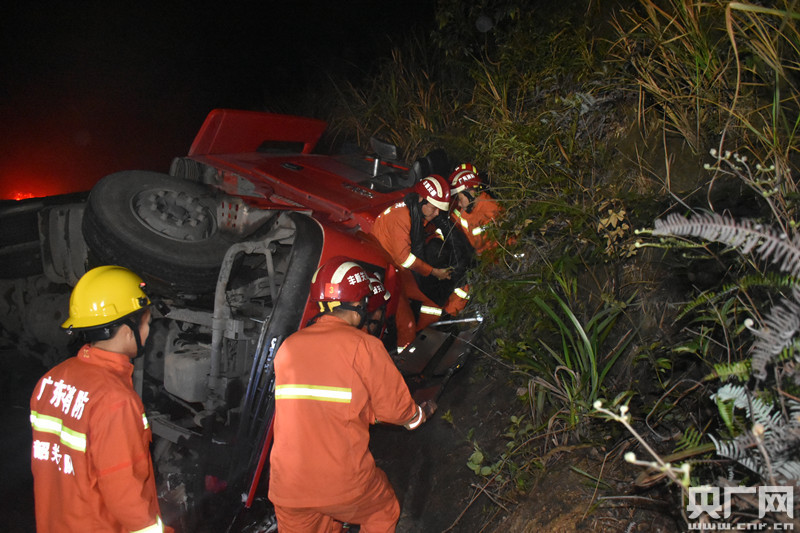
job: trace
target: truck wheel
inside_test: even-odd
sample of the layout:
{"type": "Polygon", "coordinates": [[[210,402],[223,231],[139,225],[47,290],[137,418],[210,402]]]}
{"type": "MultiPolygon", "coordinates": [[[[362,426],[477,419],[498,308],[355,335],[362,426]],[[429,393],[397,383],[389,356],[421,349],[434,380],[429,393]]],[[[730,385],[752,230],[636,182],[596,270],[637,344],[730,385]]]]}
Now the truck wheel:
{"type": "Polygon", "coordinates": [[[212,190],[201,184],[150,171],[124,171],[107,176],[97,183],[89,195],[82,223],[82,233],[91,253],[101,264],[116,264],[131,269],[152,285],[160,289],[182,293],[201,293],[213,290],[224,254],[232,242],[221,233],[217,224],[217,201],[212,190]]]}

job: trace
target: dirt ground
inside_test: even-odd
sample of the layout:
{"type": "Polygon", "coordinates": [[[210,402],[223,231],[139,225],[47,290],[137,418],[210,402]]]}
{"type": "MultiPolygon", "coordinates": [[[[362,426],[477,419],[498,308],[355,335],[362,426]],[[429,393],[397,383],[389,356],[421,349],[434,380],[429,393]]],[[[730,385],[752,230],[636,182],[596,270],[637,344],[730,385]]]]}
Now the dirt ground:
{"type": "Polygon", "coordinates": [[[391,427],[378,427],[372,430],[371,448],[379,466],[385,470],[402,504],[402,515],[397,530],[401,532],[461,531],[479,531],[478,525],[486,521],[481,507],[487,502],[477,500],[470,505],[476,486],[482,481],[466,465],[472,453],[474,440],[485,443],[496,440],[519,402],[515,398],[515,388],[507,382],[507,376],[493,371],[490,365],[480,364],[474,357],[464,368],[451,379],[439,400],[437,413],[423,426],[413,432],[391,427]]]}
{"type": "Polygon", "coordinates": [[[505,450],[509,439],[502,436],[508,429],[511,416],[524,413],[524,403],[516,396],[519,386],[506,366],[485,356],[476,357],[452,379],[440,400],[438,414],[415,433],[383,426],[373,430],[371,447],[379,466],[385,470],[402,504],[402,514],[397,530],[402,533],[445,532],[477,533],[580,532],[668,532],[682,530],[681,525],[675,521],[675,509],[661,485],[647,489],[638,488],[632,483],[640,471],[621,460],[622,452],[635,447],[633,442],[623,441],[609,448],[587,444],[567,445],[550,452],[543,469],[533,472],[532,484],[524,491],[499,491],[491,479],[476,475],[466,466],[476,443],[489,455],[496,457],[505,450]]]}

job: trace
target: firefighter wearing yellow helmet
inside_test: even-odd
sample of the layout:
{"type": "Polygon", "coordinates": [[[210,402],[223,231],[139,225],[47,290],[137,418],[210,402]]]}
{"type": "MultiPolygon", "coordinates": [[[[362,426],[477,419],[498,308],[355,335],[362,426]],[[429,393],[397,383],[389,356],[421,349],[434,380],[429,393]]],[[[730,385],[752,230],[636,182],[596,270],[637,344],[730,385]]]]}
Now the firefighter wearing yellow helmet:
{"type": "Polygon", "coordinates": [[[88,271],[76,284],[70,298],[69,317],[61,326],[69,332],[80,332],[88,342],[75,355],[48,371],[38,382],[31,397],[31,422],[33,431],[32,464],[37,529],[39,533],[60,531],[159,532],[172,530],[163,524],[158,504],[154,473],[149,448],[152,436],[143,405],[132,384],[133,359],[141,354],[149,332],[150,300],[145,293],[143,280],[131,271],[117,266],[101,266],[88,271]]]}

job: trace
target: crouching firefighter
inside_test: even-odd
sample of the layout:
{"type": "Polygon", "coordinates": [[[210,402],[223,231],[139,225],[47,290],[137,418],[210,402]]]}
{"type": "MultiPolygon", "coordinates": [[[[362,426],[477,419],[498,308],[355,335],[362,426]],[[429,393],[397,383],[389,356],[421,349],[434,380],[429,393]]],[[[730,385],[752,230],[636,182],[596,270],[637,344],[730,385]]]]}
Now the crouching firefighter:
{"type": "Polygon", "coordinates": [[[363,331],[370,291],[368,275],[360,265],[344,257],[336,257],[325,263],[313,276],[311,298],[318,302],[322,315],[311,325],[291,335],[282,343],[275,357],[275,393],[274,442],[271,454],[269,497],[274,506],[281,533],[338,531],[342,523],[360,524],[362,533],[393,532],[400,515],[399,503],[385,473],[377,467],[369,449],[369,426],[379,422],[402,425],[410,430],[418,427],[435,411],[435,403],[416,404],[396,367],[379,339],[363,331]]]}
{"type": "Polygon", "coordinates": [[[376,218],[371,234],[389,256],[398,271],[401,282],[399,289],[396,317],[398,348],[403,348],[413,341],[417,332],[440,319],[443,313],[456,314],[463,306],[455,296],[444,302],[438,303],[422,290],[421,285],[449,280],[452,272],[451,266],[434,267],[425,260],[427,236],[435,231],[432,222],[441,212],[449,212],[450,188],[445,179],[437,175],[430,175],[416,184],[413,191],[405,196],[403,201],[395,204],[384,211],[376,218]],[[411,300],[422,302],[418,319],[414,316],[410,304],[411,300]]]}
{"type": "Polygon", "coordinates": [[[132,384],[133,359],[143,353],[143,346],[149,334],[150,301],[143,290],[144,284],[136,274],[122,267],[102,266],[90,270],[78,281],[70,297],[69,316],[62,326],[70,332],[82,332],[87,342],[76,355],[53,368],[40,379],[33,391],[30,404],[33,439],[31,464],[34,480],[35,515],[38,533],[90,531],[154,533],[173,530],[164,526],[161,519],[150,452],[151,433],[143,405],[132,384]]]}
{"type": "Polygon", "coordinates": [[[470,163],[465,163],[458,166],[450,175],[451,189],[455,205],[451,215],[452,220],[460,226],[476,254],[480,256],[484,252],[497,246],[497,242],[489,238],[486,231],[502,214],[502,210],[497,202],[491,195],[487,193],[475,166],[470,163]]]}

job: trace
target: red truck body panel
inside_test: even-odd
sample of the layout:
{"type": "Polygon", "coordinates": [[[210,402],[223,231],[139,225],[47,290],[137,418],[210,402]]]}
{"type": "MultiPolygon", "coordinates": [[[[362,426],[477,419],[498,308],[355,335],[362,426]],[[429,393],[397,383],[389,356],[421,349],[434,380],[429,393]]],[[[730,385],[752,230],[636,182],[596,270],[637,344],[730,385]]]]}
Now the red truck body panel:
{"type": "Polygon", "coordinates": [[[303,145],[302,153],[311,153],[327,126],[324,121],[301,117],[260,112],[225,109],[216,109],[210,112],[191,145],[188,156],[256,152],[260,146],[270,142],[298,143],[303,145]]]}
{"type": "MultiPolygon", "coordinates": [[[[369,183],[375,159],[356,155],[320,155],[311,153],[327,125],[324,121],[306,118],[260,112],[217,109],[210,113],[197,135],[188,154],[188,158],[217,169],[223,178],[215,185],[227,193],[242,197],[252,205],[277,205],[312,210],[317,217],[348,228],[357,228],[369,232],[377,215],[391,205],[401,200],[409,189],[380,192],[369,183]],[[286,148],[296,148],[288,154],[286,148]]],[[[406,168],[379,160],[379,170],[405,172],[406,168]]]]}

